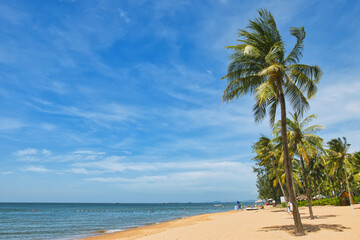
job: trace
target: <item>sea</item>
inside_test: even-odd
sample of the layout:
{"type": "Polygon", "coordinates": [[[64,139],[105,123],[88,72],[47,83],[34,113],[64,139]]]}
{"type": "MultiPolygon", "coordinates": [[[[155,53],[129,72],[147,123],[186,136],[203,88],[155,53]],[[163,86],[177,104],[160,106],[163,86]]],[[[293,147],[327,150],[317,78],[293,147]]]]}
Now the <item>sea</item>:
{"type": "MultiPolygon", "coordinates": [[[[0,203],[0,239],[25,240],[66,240],[81,239],[85,237],[121,231],[132,228],[149,225],[196,215],[234,210],[235,202],[231,203],[148,203],[136,204],[114,203],[0,203]]],[[[244,205],[252,205],[249,203],[244,203],[244,205]]]]}

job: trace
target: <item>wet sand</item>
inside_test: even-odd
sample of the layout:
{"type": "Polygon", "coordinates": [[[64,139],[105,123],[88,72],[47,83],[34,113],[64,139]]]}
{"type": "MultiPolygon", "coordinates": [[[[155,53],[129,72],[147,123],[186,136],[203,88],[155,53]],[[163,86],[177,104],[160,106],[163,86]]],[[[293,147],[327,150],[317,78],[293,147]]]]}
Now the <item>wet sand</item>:
{"type": "Polygon", "coordinates": [[[301,237],[295,237],[292,216],[287,213],[285,209],[275,208],[270,207],[263,210],[251,211],[233,211],[221,213],[206,214],[154,225],[136,228],[120,232],[87,238],[85,240],[191,240],[240,240],[257,239],[255,240],[284,239],[304,239],[329,240],[333,239],[360,240],[360,205],[354,205],[355,217],[353,215],[350,206],[343,207],[327,206],[313,208],[315,220],[309,220],[308,208],[302,207],[300,211],[306,235],[301,237]]]}

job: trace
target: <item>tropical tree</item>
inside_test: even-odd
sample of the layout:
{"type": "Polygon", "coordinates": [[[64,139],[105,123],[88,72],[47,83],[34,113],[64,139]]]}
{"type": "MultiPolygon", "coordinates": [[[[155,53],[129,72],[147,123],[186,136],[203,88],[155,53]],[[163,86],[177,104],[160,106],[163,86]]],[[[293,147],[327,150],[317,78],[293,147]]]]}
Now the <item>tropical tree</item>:
{"type": "MultiPolygon", "coordinates": [[[[252,167],[257,176],[256,184],[258,193],[258,197],[261,199],[265,199],[272,198],[280,202],[280,197],[283,196],[283,195],[279,186],[275,186],[273,183],[274,179],[275,180],[274,176],[269,176],[271,175],[270,170],[272,170],[272,166],[270,162],[265,162],[264,164],[260,165],[256,164],[256,167],[252,167]]],[[[257,163],[259,161],[255,159],[254,159],[257,163]]]]}
{"type": "MultiPolygon", "coordinates": [[[[310,183],[312,183],[312,187],[314,194],[320,195],[321,194],[325,194],[326,190],[330,189],[330,180],[326,170],[326,166],[325,159],[321,152],[319,153],[315,156],[311,157],[311,159],[308,164],[309,173],[308,175],[311,179],[310,183]]],[[[325,195],[329,195],[329,191],[327,191],[325,195]]]]}
{"type": "Polygon", "coordinates": [[[269,176],[270,178],[274,177],[275,179],[273,182],[274,187],[278,185],[280,186],[281,190],[286,202],[288,201],[288,198],[283,187],[279,172],[278,168],[280,156],[279,158],[279,151],[269,138],[262,136],[252,147],[254,152],[257,154],[253,159],[256,159],[260,161],[258,166],[261,166],[270,161],[272,168],[273,169],[269,169],[269,176]]]}
{"type": "MultiPolygon", "coordinates": [[[[289,148],[292,150],[299,156],[302,176],[307,197],[310,217],[310,219],[314,219],[311,203],[312,198],[307,179],[307,175],[305,170],[305,166],[304,159],[308,166],[311,160],[314,160],[314,158],[321,150],[322,152],[323,139],[314,134],[325,127],[322,125],[314,125],[307,127],[311,120],[318,118],[314,114],[307,117],[301,121],[299,119],[299,114],[295,113],[291,115],[293,120],[287,119],[288,132],[289,148]]],[[[281,122],[277,122],[274,127],[274,134],[279,135],[281,131],[281,122]]]]}
{"type": "Polygon", "coordinates": [[[351,168],[349,179],[351,179],[355,182],[354,187],[351,188],[354,190],[359,191],[360,189],[360,152],[354,152],[351,157],[348,159],[350,164],[351,168]]]}
{"type": "Polygon", "coordinates": [[[305,37],[305,31],[303,26],[299,28],[295,27],[290,28],[290,34],[297,38],[296,44],[287,56],[285,54],[285,45],[277,28],[276,23],[271,13],[266,10],[262,9],[258,11],[259,17],[249,21],[248,30],[241,30],[238,34],[240,44],[226,47],[234,51],[230,58],[231,62],[228,67],[228,73],[221,79],[227,79],[228,83],[223,95],[223,101],[229,101],[249,93],[255,96],[255,104],[253,108],[255,121],[261,121],[266,115],[268,110],[270,117],[270,123],[274,124],[278,104],[280,105],[281,115],[282,142],[283,146],[285,171],[286,173],[286,182],[290,200],[293,205],[293,217],[295,225],[295,235],[304,235],[304,232],[296,200],[293,184],[292,166],[289,157],[287,135],[286,112],[286,106],[285,97],[289,101],[295,112],[301,113],[309,107],[308,100],[314,96],[317,90],[316,84],[320,81],[321,71],[319,67],[299,64],[299,60],[302,55],[303,45],[303,41],[305,37]]]}
{"type": "Polygon", "coordinates": [[[327,148],[328,163],[327,161],[331,174],[339,173],[340,177],[342,172],[343,173],[344,178],[350,197],[350,203],[352,203],[352,198],[351,191],[349,183],[347,170],[346,167],[348,160],[351,156],[351,155],[348,151],[350,146],[347,142],[346,138],[344,136],[341,140],[341,138],[333,139],[327,143],[329,148],[328,150],[327,148]]]}

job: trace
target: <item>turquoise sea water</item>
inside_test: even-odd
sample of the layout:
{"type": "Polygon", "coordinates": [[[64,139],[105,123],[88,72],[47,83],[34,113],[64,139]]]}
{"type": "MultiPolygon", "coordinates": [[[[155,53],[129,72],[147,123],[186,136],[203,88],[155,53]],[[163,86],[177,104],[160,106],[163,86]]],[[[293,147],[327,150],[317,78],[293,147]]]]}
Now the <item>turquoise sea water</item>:
{"type": "Polygon", "coordinates": [[[55,239],[77,239],[88,236],[103,233],[109,233],[123,230],[135,227],[147,225],[205,213],[221,212],[233,210],[235,203],[196,203],[156,204],[120,204],[66,203],[0,203],[0,239],[28,240],[55,239]]]}

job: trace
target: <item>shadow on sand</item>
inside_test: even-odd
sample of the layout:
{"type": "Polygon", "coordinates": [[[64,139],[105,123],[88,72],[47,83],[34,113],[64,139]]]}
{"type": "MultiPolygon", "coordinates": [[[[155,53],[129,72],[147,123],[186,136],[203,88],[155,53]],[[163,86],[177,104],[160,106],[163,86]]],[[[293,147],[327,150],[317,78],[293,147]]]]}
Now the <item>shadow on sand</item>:
{"type": "MultiPolygon", "coordinates": [[[[315,219],[325,219],[339,216],[337,215],[315,215],[315,217],[314,215],[315,219]]],[[[307,217],[310,218],[310,216],[307,217]]]]}
{"type": "MultiPolygon", "coordinates": [[[[337,224],[303,224],[304,229],[306,233],[313,232],[317,232],[323,229],[327,230],[331,230],[337,232],[341,232],[346,229],[350,229],[350,228],[337,224]]],[[[275,231],[284,231],[289,233],[290,234],[295,235],[295,229],[294,225],[284,225],[282,226],[274,226],[264,227],[259,231],[266,231],[264,232],[275,231]]]]}
{"type": "Polygon", "coordinates": [[[271,210],[271,212],[286,212],[286,209],[280,209],[278,210],[271,210]]]}

